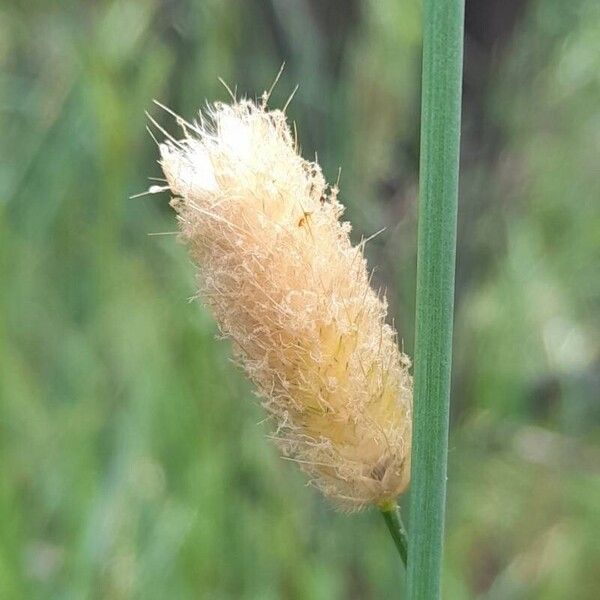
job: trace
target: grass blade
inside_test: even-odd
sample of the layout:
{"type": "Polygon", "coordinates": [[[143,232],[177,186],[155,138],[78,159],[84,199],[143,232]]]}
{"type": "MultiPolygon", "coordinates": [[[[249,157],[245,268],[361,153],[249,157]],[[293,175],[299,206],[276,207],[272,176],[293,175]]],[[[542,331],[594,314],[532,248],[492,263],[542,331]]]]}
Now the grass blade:
{"type": "Polygon", "coordinates": [[[449,401],[451,364],[459,156],[464,7],[464,0],[424,0],[421,146],[415,349],[415,388],[410,525],[407,579],[408,599],[433,600],[440,597],[440,589],[446,486],[449,401]]]}

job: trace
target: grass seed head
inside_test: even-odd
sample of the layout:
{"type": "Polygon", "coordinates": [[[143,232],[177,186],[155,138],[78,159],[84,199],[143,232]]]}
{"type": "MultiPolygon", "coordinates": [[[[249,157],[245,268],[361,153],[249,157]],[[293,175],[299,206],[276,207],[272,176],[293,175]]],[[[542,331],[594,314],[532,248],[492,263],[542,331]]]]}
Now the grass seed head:
{"type": "Polygon", "coordinates": [[[353,246],[349,238],[350,224],[340,220],[344,210],[337,198],[338,188],[327,186],[318,163],[304,160],[299,154],[284,113],[247,100],[211,106],[198,123],[179,122],[184,132],[181,140],[169,139],[160,146],[162,168],[173,196],[172,204],[177,212],[182,236],[198,269],[199,293],[212,311],[223,335],[231,340],[236,357],[254,384],[273,425],[272,435],[284,457],[296,461],[314,485],[344,510],[356,510],[370,504],[382,505],[396,498],[408,485],[410,465],[412,386],[408,357],[399,351],[395,331],[386,323],[387,301],[372,290],[362,245],[353,246]]]}

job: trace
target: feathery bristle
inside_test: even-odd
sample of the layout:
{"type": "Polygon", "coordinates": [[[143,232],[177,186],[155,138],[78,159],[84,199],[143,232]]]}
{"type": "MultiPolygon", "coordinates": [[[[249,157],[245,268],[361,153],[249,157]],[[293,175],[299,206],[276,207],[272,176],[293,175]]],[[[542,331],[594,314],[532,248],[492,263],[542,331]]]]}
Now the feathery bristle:
{"type": "Polygon", "coordinates": [[[162,167],[173,197],[172,204],[177,212],[182,235],[198,268],[200,295],[211,309],[223,335],[232,341],[236,357],[255,386],[274,425],[273,437],[285,458],[296,461],[315,486],[344,510],[356,510],[368,504],[380,505],[395,499],[408,485],[410,466],[412,387],[409,358],[398,350],[395,331],[386,323],[387,303],[372,290],[362,245],[353,246],[349,240],[350,224],[340,220],[344,210],[337,198],[337,186],[327,187],[319,164],[302,159],[298,152],[284,113],[244,100],[230,104],[215,103],[198,125],[179,121],[185,134],[180,141],[167,140],[160,146],[162,167]]]}

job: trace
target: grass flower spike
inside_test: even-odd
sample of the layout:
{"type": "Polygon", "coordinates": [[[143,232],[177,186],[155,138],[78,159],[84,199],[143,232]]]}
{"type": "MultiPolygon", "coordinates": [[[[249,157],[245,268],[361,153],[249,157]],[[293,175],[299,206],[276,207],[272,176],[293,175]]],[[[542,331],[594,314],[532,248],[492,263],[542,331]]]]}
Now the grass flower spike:
{"type": "Polygon", "coordinates": [[[266,109],[266,104],[246,100],[215,104],[193,124],[177,119],[183,130],[182,140],[170,138],[160,145],[161,163],[179,220],[182,236],[198,269],[199,294],[212,311],[224,337],[230,339],[237,359],[253,382],[272,423],[272,436],[284,457],[294,460],[308,474],[310,481],[343,510],[357,510],[369,504],[387,506],[407,487],[410,471],[412,388],[408,357],[399,351],[394,330],[386,322],[387,302],[371,288],[362,244],[353,246],[349,238],[350,224],[340,220],[344,210],[337,198],[338,188],[327,186],[318,163],[302,159],[283,111],[266,109]]]}

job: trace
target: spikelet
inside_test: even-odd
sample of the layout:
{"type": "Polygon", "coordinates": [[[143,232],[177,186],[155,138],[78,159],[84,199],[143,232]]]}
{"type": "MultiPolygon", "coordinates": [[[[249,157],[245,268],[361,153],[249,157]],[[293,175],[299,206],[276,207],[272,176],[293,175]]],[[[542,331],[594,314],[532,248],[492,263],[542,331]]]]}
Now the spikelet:
{"type": "Polygon", "coordinates": [[[255,386],[272,423],[273,437],[284,457],[296,461],[312,482],[342,510],[353,511],[370,504],[382,506],[394,500],[408,485],[410,466],[412,391],[409,358],[398,350],[395,331],[385,322],[388,305],[371,287],[362,245],[353,246],[349,240],[350,223],[339,221],[344,209],[337,199],[338,186],[327,186],[318,163],[305,161],[299,154],[284,113],[247,100],[213,104],[197,123],[190,124],[178,119],[185,133],[182,140],[171,138],[160,146],[161,164],[171,192],[182,235],[198,268],[199,294],[212,311],[223,336],[231,340],[236,357],[255,386]]]}

